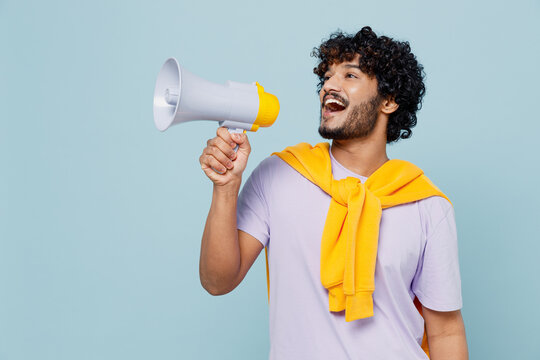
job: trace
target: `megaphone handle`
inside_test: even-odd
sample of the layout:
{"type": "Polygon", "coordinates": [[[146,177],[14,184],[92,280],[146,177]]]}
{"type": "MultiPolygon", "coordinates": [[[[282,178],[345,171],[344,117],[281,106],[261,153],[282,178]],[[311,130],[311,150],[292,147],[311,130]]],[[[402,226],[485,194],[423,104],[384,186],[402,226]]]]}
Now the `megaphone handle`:
{"type": "MultiPolygon", "coordinates": [[[[229,133],[233,134],[234,133],[245,133],[246,131],[245,129],[237,128],[228,128],[229,133]]],[[[237,144],[234,149],[235,152],[237,152],[239,145],[237,144]]]]}

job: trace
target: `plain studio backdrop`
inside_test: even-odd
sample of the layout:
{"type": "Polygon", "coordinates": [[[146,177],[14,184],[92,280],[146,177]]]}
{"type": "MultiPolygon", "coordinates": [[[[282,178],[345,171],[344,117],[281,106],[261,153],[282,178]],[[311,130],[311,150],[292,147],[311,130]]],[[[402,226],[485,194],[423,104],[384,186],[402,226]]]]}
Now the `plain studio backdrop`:
{"type": "Polygon", "coordinates": [[[201,235],[211,199],[212,185],[200,168],[198,157],[219,124],[212,122],[193,122],[175,126],[161,134],[154,126],[152,109],[154,83],[164,59],[174,56],[191,72],[219,84],[228,80],[259,83],[280,99],[281,112],[274,126],[249,134],[253,150],[243,180],[270,153],[305,140],[313,144],[324,140],[318,136],[319,108],[311,50],[338,28],[351,34],[368,24],[378,33],[410,42],[413,51],[425,68],[427,92],[412,137],[389,147],[389,157],[409,160],[419,166],[454,203],[458,232],[465,322],[471,359],[540,359],[540,298],[538,161],[540,57],[540,4],[538,0],[502,1],[371,1],[312,2],[202,1],[26,1],[0,0],[0,360],[163,359],[267,359],[269,347],[265,266],[263,252],[241,285],[230,294],[213,298],[200,286],[198,268],[201,235]]]}

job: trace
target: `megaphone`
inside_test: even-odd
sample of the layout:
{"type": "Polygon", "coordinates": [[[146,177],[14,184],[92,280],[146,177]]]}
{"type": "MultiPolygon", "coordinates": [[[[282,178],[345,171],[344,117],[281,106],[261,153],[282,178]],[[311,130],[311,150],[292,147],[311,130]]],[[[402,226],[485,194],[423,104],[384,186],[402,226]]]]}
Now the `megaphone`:
{"type": "Polygon", "coordinates": [[[173,125],[195,120],[210,120],[219,121],[220,126],[225,126],[232,132],[257,131],[259,127],[268,127],[274,123],[279,113],[279,102],[276,96],[266,92],[262,86],[256,82],[252,84],[229,81],[224,85],[214,83],[203,79],[185,70],[175,58],[170,58],[165,61],[160,71],[155,85],[153,109],[155,125],[160,131],[164,131],[173,125]]]}

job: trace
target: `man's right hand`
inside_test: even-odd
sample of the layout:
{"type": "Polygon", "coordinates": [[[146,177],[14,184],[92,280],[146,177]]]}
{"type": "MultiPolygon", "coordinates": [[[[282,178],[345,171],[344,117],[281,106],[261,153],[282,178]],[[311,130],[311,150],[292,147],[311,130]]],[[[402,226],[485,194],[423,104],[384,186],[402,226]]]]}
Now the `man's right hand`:
{"type": "Polygon", "coordinates": [[[242,174],[246,167],[248,159],[251,149],[247,135],[245,133],[237,134],[231,134],[226,127],[219,127],[217,130],[217,136],[207,141],[207,147],[203,151],[199,159],[202,168],[205,173],[216,186],[224,187],[231,186],[240,186],[242,174]],[[237,152],[233,151],[237,144],[239,145],[237,152]]]}

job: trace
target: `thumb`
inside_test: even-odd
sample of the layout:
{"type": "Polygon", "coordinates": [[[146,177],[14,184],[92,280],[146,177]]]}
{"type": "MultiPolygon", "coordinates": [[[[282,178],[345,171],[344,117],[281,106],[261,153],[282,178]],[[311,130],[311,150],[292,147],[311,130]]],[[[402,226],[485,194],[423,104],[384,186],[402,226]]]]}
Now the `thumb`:
{"type": "Polygon", "coordinates": [[[239,145],[238,150],[243,152],[249,154],[250,150],[251,150],[248,138],[246,134],[244,133],[236,133],[231,135],[233,135],[233,140],[239,145]]]}

